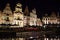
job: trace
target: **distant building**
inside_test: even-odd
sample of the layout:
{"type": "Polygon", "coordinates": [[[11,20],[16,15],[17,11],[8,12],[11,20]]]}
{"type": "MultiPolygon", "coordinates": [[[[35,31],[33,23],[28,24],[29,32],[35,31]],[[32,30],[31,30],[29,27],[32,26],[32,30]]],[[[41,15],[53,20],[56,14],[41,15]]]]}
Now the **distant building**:
{"type": "Polygon", "coordinates": [[[45,17],[44,15],[42,19],[43,24],[48,24],[49,22],[50,18],[47,13],[46,15],[45,13],[45,17]]]}
{"type": "Polygon", "coordinates": [[[55,13],[56,12],[52,12],[51,16],[50,17],[50,23],[53,24],[57,24],[57,17],[55,13]]]}
{"type": "Polygon", "coordinates": [[[55,12],[52,12],[52,13],[49,17],[48,14],[45,14],[45,17],[42,18],[42,22],[45,24],[60,24],[60,21],[57,20],[60,20],[60,17],[59,19],[58,14],[57,16],[55,12]]]}

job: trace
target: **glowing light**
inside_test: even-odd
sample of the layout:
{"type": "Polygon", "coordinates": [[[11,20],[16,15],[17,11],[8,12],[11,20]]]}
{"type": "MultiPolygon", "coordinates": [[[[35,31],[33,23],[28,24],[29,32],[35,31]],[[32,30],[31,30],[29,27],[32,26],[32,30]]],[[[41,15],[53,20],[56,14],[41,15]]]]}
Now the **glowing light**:
{"type": "Polygon", "coordinates": [[[34,37],[29,37],[32,39],[34,37]]]}

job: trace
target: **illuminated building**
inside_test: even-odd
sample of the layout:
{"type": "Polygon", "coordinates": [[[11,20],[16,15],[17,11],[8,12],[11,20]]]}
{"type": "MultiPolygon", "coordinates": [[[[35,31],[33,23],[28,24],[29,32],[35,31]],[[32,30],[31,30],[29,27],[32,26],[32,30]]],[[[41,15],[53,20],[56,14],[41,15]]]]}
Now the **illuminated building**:
{"type": "Polygon", "coordinates": [[[14,20],[13,24],[15,24],[19,26],[19,27],[23,27],[24,25],[23,24],[24,16],[22,10],[22,4],[19,3],[17,4],[16,5],[14,13],[14,20]]]}
{"type": "Polygon", "coordinates": [[[2,11],[0,11],[0,24],[4,23],[3,22],[2,17],[2,11]]]}
{"type": "Polygon", "coordinates": [[[42,23],[40,18],[37,18],[37,22],[36,25],[38,26],[42,26],[42,23]]]}
{"type": "MultiPolygon", "coordinates": [[[[11,7],[10,9],[10,4],[8,3],[4,9],[2,13],[0,10],[0,17],[1,15],[0,22],[1,20],[0,24],[7,24],[16,25],[14,26],[10,26],[13,27],[20,27],[29,26],[27,25],[32,26],[37,26],[38,23],[37,20],[38,22],[37,18],[38,20],[35,7],[32,11],[33,12],[29,12],[28,7],[27,5],[24,12],[22,12],[22,4],[18,3],[16,4],[15,11],[12,12],[11,7]]],[[[40,24],[42,22],[40,21],[39,21],[40,24]]]]}
{"type": "Polygon", "coordinates": [[[53,11],[50,17],[50,23],[52,24],[56,24],[57,22],[57,17],[53,11]]]}
{"type": "Polygon", "coordinates": [[[10,4],[8,3],[4,9],[2,10],[4,11],[0,11],[0,24],[11,24],[11,27],[18,27],[31,26],[43,26],[43,24],[60,24],[60,21],[59,12],[56,16],[55,12],[52,12],[52,13],[49,17],[48,14],[44,14],[46,15],[41,18],[43,19],[38,18],[36,13],[36,9],[35,8],[30,12],[29,13],[28,7],[27,5],[24,12],[22,12],[23,8],[22,10],[22,4],[21,3],[17,3],[15,9],[16,10],[12,12],[11,7],[10,9],[10,4]],[[13,25],[15,26],[12,26],[13,25]]]}
{"type": "Polygon", "coordinates": [[[46,15],[42,18],[42,22],[45,24],[48,24],[49,19],[48,14],[44,14],[46,15]]]}
{"type": "Polygon", "coordinates": [[[13,20],[13,16],[10,6],[9,2],[4,9],[2,13],[2,18],[3,22],[1,23],[6,24],[12,24],[13,20]]]}
{"type": "Polygon", "coordinates": [[[24,22],[24,26],[28,25],[27,24],[27,16],[24,16],[24,20],[23,20],[24,22]]]}
{"type": "Polygon", "coordinates": [[[28,26],[29,24],[29,19],[30,21],[29,14],[28,6],[27,5],[24,11],[24,26],[28,26]]]}
{"type": "Polygon", "coordinates": [[[52,12],[50,16],[47,15],[49,14],[45,14],[45,17],[42,18],[42,22],[45,24],[59,24],[60,23],[59,19],[60,21],[59,14],[57,16],[55,12],[52,12]]]}
{"type": "Polygon", "coordinates": [[[30,11],[30,25],[32,26],[36,26],[37,20],[36,10],[35,7],[32,11],[31,13],[30,11]]]}
{"type": "Polygon", "coordinates": [[[51,16],[50,14],[50,19],[49,23],[52,24],[57,24],[57,14],[56,16],[55,12],[52,12],[51,16]]]}
{"type": "Polygon", "coordinates": [[[57,14],[57,24],[60,24],[60,20],[59,11],[57,14]]]}

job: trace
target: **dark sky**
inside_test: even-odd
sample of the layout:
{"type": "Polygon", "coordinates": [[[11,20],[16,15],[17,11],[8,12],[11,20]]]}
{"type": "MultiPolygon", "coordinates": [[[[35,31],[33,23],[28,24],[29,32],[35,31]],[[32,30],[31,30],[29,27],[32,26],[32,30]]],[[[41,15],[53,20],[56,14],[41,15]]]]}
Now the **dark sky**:
{"type": "Polygon", "coordinates": [[[45,13],[51,14],[52,11],[58,12],[60,7],[60,2],[57,0],[52,1],[54,0],[0,0],[0,9],[3,10],[6,4],[6,3],[10,3],[12,11],[13,9],[14,11],[14,8],[16,4],[16,3],[20,2],[23,6],[22,5],[23,9],[23,12],[26,6],[26,4],[29,8],[29,12],[30,11],[34,8],[38,9],[37,10],[37,13],[38,17],[39,17],[45,13]]]}

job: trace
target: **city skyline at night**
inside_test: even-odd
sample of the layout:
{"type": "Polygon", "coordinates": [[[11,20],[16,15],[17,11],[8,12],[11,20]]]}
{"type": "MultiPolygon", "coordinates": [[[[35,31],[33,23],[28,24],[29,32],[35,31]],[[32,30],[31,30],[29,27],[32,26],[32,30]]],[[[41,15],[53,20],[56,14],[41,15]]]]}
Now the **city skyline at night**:
{"type": "Polygon", "coordinates": [[[55,1],[51,0],[0,0],[0,40],[60,40],[60,2],[57,0],[53,0],[55,1]]]}
{"type": "Polygon", "coordinates": [[[60,6],[59,4],[60,4],[59,2],[55,0],[56,1],[50,0],[4,0],[6,1],[2,0],[0,2],[0,10],[3,10],[4,9],[6,4],[9,3],[10,3],[10,5],[13,12],[15,10],[14,6],[15,7],[18,2],[20,2],[23,6],[22,7],[24,12],[26,6],[28,6],[29,11],[30,11],[34,8],[36,8],[37,12],[37,14],[39,18],[46,13],[49,15],[50,15],[52,11],[56,12],[56,15],[58,11],[59,13],[60,8],[59,10],[60,6]]]}
{"type": "Polygon", "coordinates": [[[55,12],[52,12],[50,16],[49,17],[47,13],[41,18],[43,19],[39,18],[38,17],[38,16],[36,12],[37,12],[35,8],[30,11],[32,12],[29,12],[28,7],[27,5],[24,12],[21,10],[23,10],[22,7],[23,5],[21,3],[17,3],[15,7],[15,11],[14,9],[13,13],[10,7],[10,4],[8,3],[7,2],[6,6],[3,11],[0,11],[0,17],[1,15],[0,20],[0,24],[8,24],[6,25],[11,24],[12,27],[13,27],[12,25],[14,25],[14,27],[22,27],[29,25],[30,26],[41,26],[45,24],[60,24],[60,20],[59,11],[56,15],[55,12]]]}

